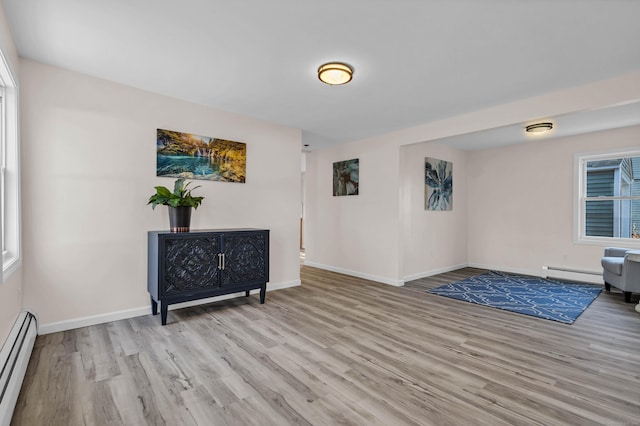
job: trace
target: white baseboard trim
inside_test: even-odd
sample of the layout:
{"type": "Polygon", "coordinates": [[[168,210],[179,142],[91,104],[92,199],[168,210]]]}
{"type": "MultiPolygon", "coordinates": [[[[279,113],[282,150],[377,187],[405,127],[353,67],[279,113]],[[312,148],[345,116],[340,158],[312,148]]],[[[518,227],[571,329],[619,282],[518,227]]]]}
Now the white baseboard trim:
{"type": "MultiPolygon", "coordinates": [[[[147,306],[78,318],[40,325],[37,334],[42,335],[110,322],[151,314],[150,307],[148,304],[147,306]]],[[[186,302],[170,305],[168,309],[172,310],[220,301],[238,297],[244,297],[245,293],[241,292],[186,302]]],[[[267,284],[267,292],[293,287],[300,286],[301,282],[299,279],[286,282],[274,283],[267,284]]],[[[252,295],[260,292],[258,289],[250,291],[252,295]]]]}
{"type": "Polygon", "coordinates": [[[465,263],[405,276],[402,280],[394,280],[387,278],[368,274],[343,268],[327,265],[305,260],[305,265],[374,281],[394,286],[403,286],[406,282],[439,274],[454,271],[462,268],[469,267],[481,269],[499,271],[509,273],[541,277],[542,278],[552,278],[598,284],[602,284],[602,276],[587,272],[581,274],[579,270],[570,272],[554,270],[550,267],[543,266],[540,270],[533,270],[521,268],[514,268],[501,265],[495,265],[476,263],[465,263]]]}
{"type": "Polygon", "coordinates": [[[474,268],[490,270],[524,275],[535,276],[539,277],[544,278],[544,274],[541,273],[541,270],[533,270],[518,268],[513,268],[504,266],[496,265],[491,265],[475,263],[470,263],[466,266],[474,268]]]}
{"type": "Polygon", "coordinates": [[[77,318],[51,323],[41,324],[39,328],[38,334],[42,335],[54,333],[89,326],[146,315],[150,313],[150,307],[148,306],[135,308],[90,316],[77,318]]]}
{"type": "Polygon", "coordinates": [[[418,279],[432,276],[443,273],[449,272],[469,266],[466,263],[464,264],[460,264],[452,266],[419,273],[410,275],[404,277],[403,281],[406,282],[418,279]]]}
{"type": "Polygon", "coordinates": [[[339,273],[356,277],[378,282],[394,286],[399,287],[404,285],[404,280],[394,280],[389,278],[372,275],[360,272],[332,266],[317,263],[305,260],[304,265],[339,273]]]}

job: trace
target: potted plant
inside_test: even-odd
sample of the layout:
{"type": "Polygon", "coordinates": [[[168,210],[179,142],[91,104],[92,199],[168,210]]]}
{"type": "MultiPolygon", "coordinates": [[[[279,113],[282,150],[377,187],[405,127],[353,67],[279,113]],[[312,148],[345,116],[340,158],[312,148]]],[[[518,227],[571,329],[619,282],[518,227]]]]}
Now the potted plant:
{"type": "Polygon", "coordinates": [[[191,191],[200,187],[189,188],[190,182],[185,183],[185,179],[180,178],[175,181],[173,192],[163,186],[155,186],[156,193],[151,196],[147,204],[151,204],[153,209],[158,205],[167,205],[169,209],[170,229],[173,232],[188,232],[190,228],[191,208],[197,208],[205,197],[191,195],[191,191]]]}

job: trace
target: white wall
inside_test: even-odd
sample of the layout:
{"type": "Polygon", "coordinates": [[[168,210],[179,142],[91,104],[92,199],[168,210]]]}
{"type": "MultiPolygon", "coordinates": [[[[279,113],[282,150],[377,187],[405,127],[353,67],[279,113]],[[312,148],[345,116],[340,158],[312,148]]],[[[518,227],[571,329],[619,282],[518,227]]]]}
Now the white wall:
{"type": "Polygon", "coordinates": [[[400,147],[395,139],[384,136],[308,153],[305,178],[307,203],[305,223],[305,264],[369,279],[393,285],[402,285],[405,279],[414,279],[465,265],[467,260],[466,237],[466,157],[463,151],[434,143],[422,143],[400,147]],[[454,162],[454,212],[425,212],[424,207],[424,159],[427,155],[454,162]],[[334,197],[332,193],[332,167],[334,162],[347,160],[359,158],[360,174],[359,195],[334,197]]]}
{"type": "Polygon", "coordinates": [[[575,172],[574,167],[574,155],[633,146],[637,148],[640,140],[640,126],[625,128],[555,139],[533,141],[520,145],[468,153],[468,197],[469,219],[468,225],[469,263],[482,267],[541,275],[543,266],[561,266],[574,269],[598,272],[604,246],[595,244],[576,244],[573,240],[575,226],[574,203],[576,196],[574,189],[575,172]]]}
{"type": "MultiPolygon", "coordinates": [[[[403,199],[407,186],[422,184],[424,177],[404,175],[404,161],[419,161],[406,156],[409,151],[401,152],[402,146],[438,140],[450,136],[484,130],[584,110],[602,108],[640,99],[640,71],[615,78],[516,101],[386,134],[312,152],[308,157],[305,179],[306,190],[305,234],[306,264],[400,286],[405,279],[454,268],[462,263],[462,237],[455,230],[480,226],[486,228],[485,224],[470,220],[466,226],[456,212],[450,216],[421,216],[416,211],[419,201],[403,199]],[[348,197],[332,197],[332,162],[360,158],[360,195],[348,197]],[[414,224],[419,235],[435,232],[439,238],[428,242],[422,241],[411,234],[414,224]]],[[[590,264],[597,251],[575,246],[563,264],[590,264]],[[573,263],[573,256],[582,260],[573,263]]],[[[479,195],[467,187],[469,197],[467,212],[472,215],[478,203],[470,203],[479,195]]],[[[475,248],[467,253],[467,261],[474,263],[489,262],[488,258],[477,258],[475,248]]],[[[465,161],[462,153],[439,151],[458,158],[456,162],[465,161]]],[[[483,244],[494,244],[494,237],[490,231],[484,231],[488,238],[483,244]]],[[[510,268],[531,268],[520,261],[510,268]]],[[[543,257],[546,250],[537,246],[537,257],[543,257]]],[[[467,163],[471,170],[471,159],[467,158],[467,163]]],[[[503,261],[502,266],[510,266],[507,261],[503,261]]],[[[468,180],[476,178],[468,173],[468,180]]],[[[482,191],[493,191],[491,186],[482,191]]],[[[571,227],[562,232],[571,233],[571,227]]]]}
{"type": "MultiPolygon", "coordinates": [[[[4,282],[2,275],[2,271],[0,268],[0,348],[8,335],[10,330],[13,325],[22,306],[22,274],[21,267],[20,267],[4,282]]],[[[15,79],[19,79],[18,68],[18,57],[5,15],[1,3],[0,5],[0,48],[15,79]]]]}
{"type": "Polygon", "coordinates": [[[401,212],[403,281],[407,281],[463,267],[467,264],[467,169],[466,152],[432,142],[401,146],[400,155],[401,212]],[[425,211],[425,156],[453,162],[453,211],[425,211]]]}
{"type": "Polygon", "coordinates": [[[22,269],[18,268],[4,283],[0,283],[0,348],[7,337],[11,329],[17,318],[22,306],[22,269]]]}
{"type": "Polygon", "coordinates": [[[368,140],[366,146],[353,143],[307,154],[307,169],[305,175],[306,192],[305,242],[306,264],[396,285],[400,284],[398,227],[399,223],[399,151],[382,139],[368,140]],[[333,197],[332,186],[332,163],[359,158],[359,195],[333,197]]]}
{"type": "Polygon", "coordinates": [[[156,185],[172,186],[174,179],[155,177],[156,128],[160,128],[247,142],[247,178],[245,184],[197,181],[200,186],[193,194],[205,196],[203,204],[192,215],[192,229],[250,227],[271,228],[270,286],[299,284],[299,240],[301,131],[154,94],[27,60],[21,60],[24,230],[24,306],[36,311],[44,325],[146,307],[149,301],[146,289],[147,230],[168,229],[168,214],[164,205],[153,210],[145,203],[156,185]]]}

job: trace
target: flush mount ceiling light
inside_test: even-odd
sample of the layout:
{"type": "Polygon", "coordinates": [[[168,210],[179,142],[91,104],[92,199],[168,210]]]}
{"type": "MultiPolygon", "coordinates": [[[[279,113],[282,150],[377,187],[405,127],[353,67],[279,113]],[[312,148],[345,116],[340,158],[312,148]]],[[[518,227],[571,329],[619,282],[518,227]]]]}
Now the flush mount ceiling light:
{"type": "Polygon", "coordinates": [[[332,62],[321,65],[318,69],[318,78],[323,82],[330,85],[340,85],[348,83],[352,79],[353,69],[349,65],[338,62],[332,62]]]}
{"type": "Polygon", "coordinates": [[[541,123],[537,123],[529,125],[528,124],[525,128],[526,132],[531,133],[539,133],[548,131],[552,129],[554,125],[550,122],[543,122],[541,123]]]}

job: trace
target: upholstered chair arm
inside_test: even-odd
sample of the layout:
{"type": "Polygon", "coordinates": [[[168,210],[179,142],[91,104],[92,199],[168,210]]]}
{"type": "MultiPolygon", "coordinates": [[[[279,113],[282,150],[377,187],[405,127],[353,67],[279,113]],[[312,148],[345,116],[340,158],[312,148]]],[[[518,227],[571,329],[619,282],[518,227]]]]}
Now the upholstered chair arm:
{"type": "Polygon", "coordinates": [[[628,250],[626,254],[623,267],[622,290],[628,292],[640,292],[640,250],[628,250]]]}
{"type": "Polygon", "coordinates": [[[606,247],[604,250],[604,257],[624,257],[625,255],[630,249],[614,247],[606,247]]]}

